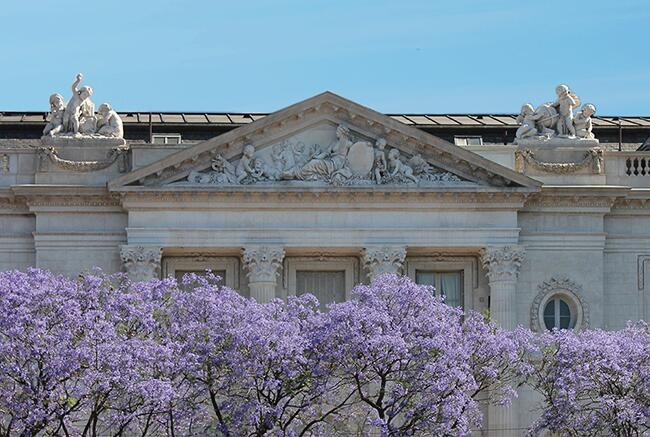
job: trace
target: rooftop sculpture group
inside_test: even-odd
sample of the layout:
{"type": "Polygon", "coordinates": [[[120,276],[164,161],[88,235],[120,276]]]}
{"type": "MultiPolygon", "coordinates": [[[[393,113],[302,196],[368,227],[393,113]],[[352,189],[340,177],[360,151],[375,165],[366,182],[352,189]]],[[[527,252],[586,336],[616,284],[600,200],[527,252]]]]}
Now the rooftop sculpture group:
{"type": "Polygon", "coordinates": [[[336,130],[336,140],[331,145],[324,147],[318,144],[307,146],[303,143],[284,142],[270,147],[270,153],[258,153],[252,144],[244,145],[241,160],[235,165],[219,155],[212,160],[211,171],[205,172],[192,171],[186,181],[196,184],[238,185],[255,184],[276,181],[308,181],[339,185],[407,184],[430,183],[434,184],[463,182],[457,176],[447,172],[437,171],[418,154],[405,161],[401,157],[400,151],[394,148],[386,153],[386,140],[382,138],[377,139],[374,144],[366,140],[353,141],[349,127],[340,124],[336,130]]]}
{"type": "Polygon", "coordinates": [[[522,106],[521,111],[517,119],[519,126],[516,132],[516,138],[518,143],[535,141],[540,142],[548,141],[553,138],[559,138],[582,142],[589,140],[594,143],[598,143],[592,132],[592,122],[591,117],[595,114],[596,108],[591,104],[584,104],[576,115],[573,110],[581,105],[580,98],[565,85],[558,85],[556,89],[557,101],[542,104],[535,110],[530,102],[522,106]]]}
{"type": "Polygon", "coordinates": [[[67,104],[61,94],[57,93],[52,94],[49,99],[50,107],[50,113],[49,120],[43,132],[43,136],[73,137],[77,138],[92,137],[123,138],[123,124],[121,119],[108,103],[102,103],[95,114],[95,106],[91,99],[94,90],[89,86],[79,86],[84,76],[80,72],[71,86],[72,96],[67,104]]]}

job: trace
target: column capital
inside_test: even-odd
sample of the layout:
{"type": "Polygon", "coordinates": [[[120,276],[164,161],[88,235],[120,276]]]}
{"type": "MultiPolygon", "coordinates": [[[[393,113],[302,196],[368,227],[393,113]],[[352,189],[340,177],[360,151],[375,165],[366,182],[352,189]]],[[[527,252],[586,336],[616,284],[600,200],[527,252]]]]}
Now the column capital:
{"type": "Polygon", "coordinates": [[[487,275],[490,282],[499,281],[511,281],[516,282],[519,272],[520,267],[525,259],[525,249],[521,246],[514,245],[510,246],[489,246],[481,250],[480,254],[483,267],[487,270],[487,275]]]}
{"type": "Polygon", "coordinates": [[[363,249],[362,254],[362,259],[364,266],[368,271],[371,280],[377,276],[384,273],[390,273],[397,274],[401,273],[406,256],[406,246],[370,246],[363,249]]]}
{"type": "Polygon", "coordinates": [[[132,281],[146,281],[159,277],[161,265],[162,248],[157,246],[122,245],[120,248],[120,254],[125,270],[132,281]]]}
{"type": "Polygon", "coordinates": [[[250,283],[267,282],[275,282],[281,265],[285,255],[285,249],[281,246],[274,246],[253,245],[242,248],[242,256],[245,268],[247,269],[247,274],[250,283]]]}

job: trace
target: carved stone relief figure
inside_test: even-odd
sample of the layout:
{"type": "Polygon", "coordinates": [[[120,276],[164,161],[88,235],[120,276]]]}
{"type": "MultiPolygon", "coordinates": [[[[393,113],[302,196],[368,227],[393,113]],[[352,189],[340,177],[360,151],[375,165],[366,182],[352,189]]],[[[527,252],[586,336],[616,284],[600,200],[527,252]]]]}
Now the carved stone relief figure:
{"type": "Polygon", "coordinates": [[[339,125],[336,130],[337,140],[329,149],[314,156],[306,163],[302,166],[297,166],[287,171],[283,172],[282,179],[313,180],[323,179],[332,181],[341,180],[351,177],[351,171],[346,167],[348,150],[352,144],[349,129],[343,125],[339,125]]]}
{"type": "Polygon", "coordinates": [[[378,184],[456,183],[467,182],[450,173],[441,171],[433,167],[418,154],[403,159],[398,149],[394,148],[386,154],[387,141],[383,138],[376,139],[374,145],[366,139],[354,139],[348,126],[339,125],[336,130],[336,140],[327,146],[313,143],[307,146],[303,141],[284,141],[261,150],[250,144],[244,145],[240,161],[230,163],[220,155],[213,158],[210,172],[191,171],[187,178],[187,182],[194,184],[239,185],[281,183],[320,183],[340,185],[371,185],[378,184]]]}
{"type": "Polygon", "coordinates": [[[406,164],[401,161],[400,156],[400,152],[396,149],[392,149],[388,154],[388,159],[389,177],[394,181],[400,183],[406,183],[410,182],[417,183],[418,179],[414,176],[412,168],[406,164]]]}

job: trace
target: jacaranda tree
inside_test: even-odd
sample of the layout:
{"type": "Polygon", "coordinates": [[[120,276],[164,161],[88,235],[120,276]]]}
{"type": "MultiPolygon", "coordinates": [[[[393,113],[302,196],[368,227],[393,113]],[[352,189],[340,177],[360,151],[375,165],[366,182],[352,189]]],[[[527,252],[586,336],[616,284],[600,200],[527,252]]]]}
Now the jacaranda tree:
{"type": "Polygon", "coordinates": [[[0,273],[0,436],[316,436],[379,433],[386,436],[437,435],[461,436],[482,425],[481,402],[488,398],[506,405],[515,394],[513,385],[526,383],[542,394],[546,407],[533,431],[545,428],[568,435],[593,435],[598,428],[606,434],[631,436],[648,429],[648,325],[635,325],[616,333],[597,331],[580,333],[558,332],[536,337],[525,329],[505,333],[478,314],[449,307],[428,288],[391,274],[378,277],[372,284],[355,287],[352,300],[331,305],[322,313],[315,298],[308,295],[260,304],[218,284],[218,278],[210,274],[186,276],[180,284],[172,278],[133,284],[122,275],[105,275],[96,270],[71,279],[35,269],[0,273]]]}

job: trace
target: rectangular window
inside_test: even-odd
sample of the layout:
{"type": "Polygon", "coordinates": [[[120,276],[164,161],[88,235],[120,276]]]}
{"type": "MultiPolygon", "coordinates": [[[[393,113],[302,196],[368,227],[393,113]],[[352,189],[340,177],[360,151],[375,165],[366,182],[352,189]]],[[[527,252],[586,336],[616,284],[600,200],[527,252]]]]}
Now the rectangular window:
{"type": "MultiPolygon", "coordinates": [[[[176,269],[174,272],[174,277],[180,282],[185,274],[192,273],[199,275],[205,274],[205,270],[186,270],[176,269]]],[[[220,284],[224,284],[225,279],[226,275],[226,270],[212,270],[212,273],[222,278],[221,279],[220,284]]]]}
{"type": "Polygon", "coordinates": [[[325,308],[327,304],[345,301],[345,271],[322,271],[296,270],[296,295],[301,295],[305,293],[313,294],[317,298],[321,304],[321,308],[325,308]]]}
{"type": "Polygon", "coordinates": [[[173,256],[163,258],[162,267],[163,277],[171,276],[180,281],[185,273],[190,273],[203,274],[206,270],[210,270],[215,274],[222,278],[220,284],[238,290],[239,288],[239,259],[235,257],[201,256],[173,256]]]}
{"type": "Polygon", "coordinates": [[[455,145],[462,146],[482,145],[483,143],[482,136],[456,136],[455,135],[454,140],[455,145]]]}
{"type": "Polygon", "coordinates": [[[463,271],[457,271],[448,272],[442,271],[436,271],[416,270],[415,278],[415,282],[422,285],[430,285],[434,287],[436,291],[436,295],[445,297],[445,302],[449,305],[454,307],[463,306],[463,271]]]}
{"type": "Polygon", "coordinates": [[[357,257],[306,257],[287,257],[284,261],[284,285],[287,296],[295,296],[307,293],[313,294],[321,304],[321,309],[325,309],[328,304],[334,302],[342,302],[348,299],[350,291],[358,283],[359,275],[359,263],[357,257]]]}
{"type": "Polygon", "coordinates": [[[151,142],[154,144],[181,144],[181,134],[163,134],[157,133],[159,134],[152,134],[151,142]]]}

